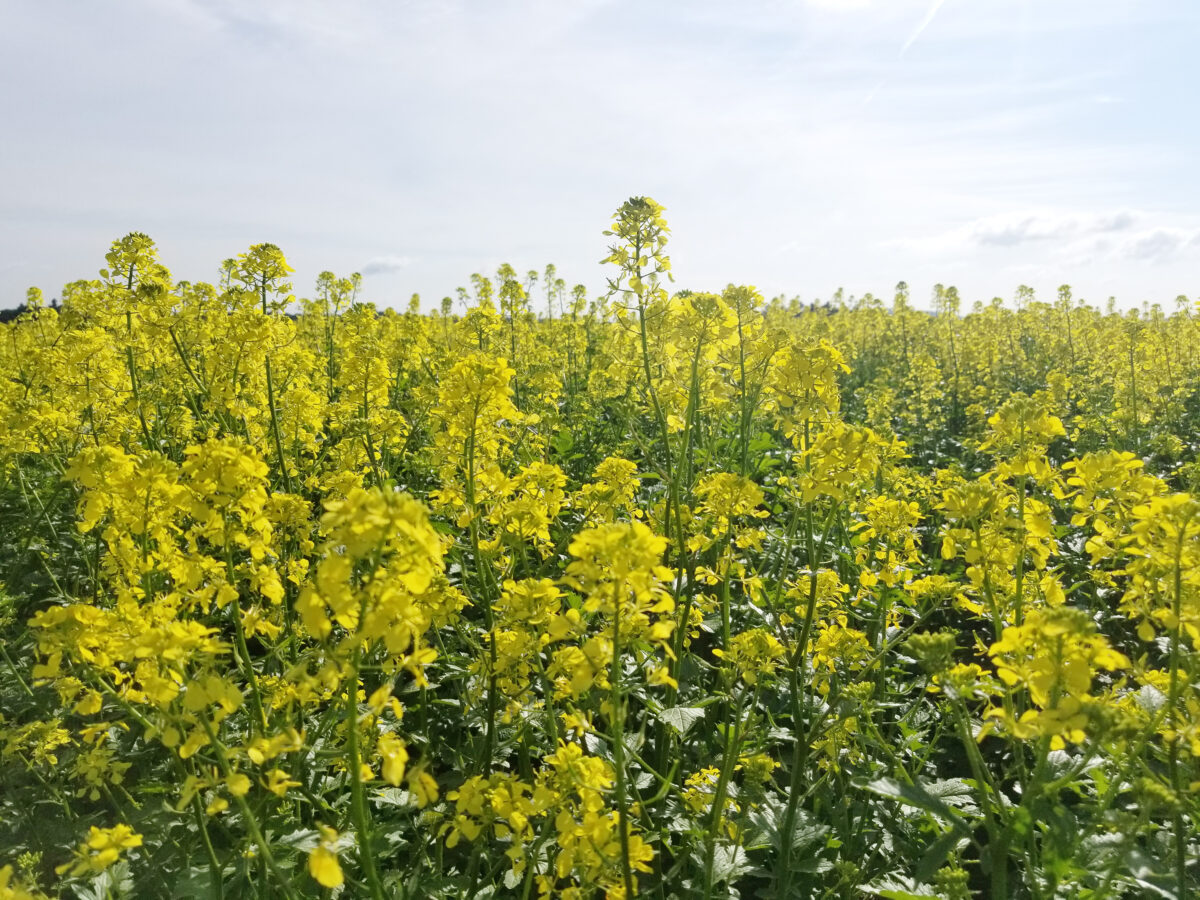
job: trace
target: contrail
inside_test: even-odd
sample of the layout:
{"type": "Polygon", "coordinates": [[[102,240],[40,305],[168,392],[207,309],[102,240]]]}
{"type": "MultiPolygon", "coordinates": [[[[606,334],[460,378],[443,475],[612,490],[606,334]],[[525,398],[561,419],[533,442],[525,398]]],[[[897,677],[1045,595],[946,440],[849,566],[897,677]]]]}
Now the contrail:
{"type": "Polygon", "coordinates": [[[923,18],[900,50],[899,56],[903,57],[910,48],[919,38],[932,22],[946,1],[947,0],[934,0],[923,18]]]}
{"type": "MultiPolygon", "coordinates": [[[[920,37],[932,22],[947,0],[933,0],[925,15],[901,48],[896,59],[902,59],[910,48],[920,37]]],[[[871,103],[882,89],[890,82],[892,76],[888,76],[875,85],[860,105],[864,107],[871,103]]]]}

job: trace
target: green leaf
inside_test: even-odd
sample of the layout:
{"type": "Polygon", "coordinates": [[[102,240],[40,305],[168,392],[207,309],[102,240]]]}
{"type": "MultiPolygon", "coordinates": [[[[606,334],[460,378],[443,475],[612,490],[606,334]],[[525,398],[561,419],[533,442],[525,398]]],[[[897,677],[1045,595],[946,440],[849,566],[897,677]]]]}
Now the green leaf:
{"type": "Polygon", "coordinates": [[[713,880],[715,885],[723,882],[732,884],[743,874],[751,869],[745,850],[738,846],[721,845],[714,848],[713,863],[713,880]]]}
{"type": "Polygon", "coordinates": [[[696,722],[703,718],[705,714],[705,709],[694,707],[673,707],[662,710],[659,714],[660,719],[675,730],[682,736],[686,735],[696,722]]]}
{"type": "Polygon", "coordinates": [[[914,873],[916,880],[920,882],[925,882],[931,879],[957,845],[965,839],[958,829],[951,829],[943,834],[927,849],[914,873]]]}
{"type": "Polygon", "coordinates": [[[171,895],[174,900],[209,900],[213,895],[213,887],[210,871],[206,868],[191,867],[179,873],[171,885],[171,895]]]}
{"type": "Polygon", "coordinates": [[[896,800],[906,805],[921,809],[951,823],[956,830],[967,831],[968,827],[963,818],[963,813],[950,805],[930,791],[926,785],[919,781],[908,784],[886,777],[867,782],[855,782],[859,787],[881,796],[896,800]]]}
{"type": "Polygon", "coordinates": [[[414,804],[414,798],[410,791],[395,787],[389,787],[377,791],[370,797],[377,805],[406,807],[414,804]]]}
{"type": "Polygon", "coordinates": [[[860,887],[867,893],[890,900],[940,900],[939,895],[931,892],[931,888],[914,880],[901,876],[890,876],[860,887]]]}
{"type": "Polygon", "coordinates": [[[276,838],[276,843],[282,846],[306,853],[310,852],[319,844],[319,834],[315,829],[305,828],[294,831],[276,838]]]}
{"type": "Polygon", "coordinates": [[[942,800],[956,812],[963,815],[974,814],[978,813],[974,787],[961,778],[941,779],[926,783],[919,782],[932,796],[942,800]]]}
{"type": "Polygon", "coordinates": [[[557,432],[552,439],[551,444],[558,454],[564,456],[568,454],[574,447],[574,440],[570,431],[564,429],[557,432]]]}

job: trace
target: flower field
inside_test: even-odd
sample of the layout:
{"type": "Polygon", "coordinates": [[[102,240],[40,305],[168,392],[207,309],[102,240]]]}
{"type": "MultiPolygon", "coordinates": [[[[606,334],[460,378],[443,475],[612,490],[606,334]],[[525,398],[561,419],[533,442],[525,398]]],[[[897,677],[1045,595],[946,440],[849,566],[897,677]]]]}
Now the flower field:
{"type": "Polygon", "coordinates": [[[631,198],[606,230],[608,291],[596,297],[546,271],[476,276],[436,313],[380,311],[358,301],[359,278],[321,274],[312,300],[294,298],[283,252],[263,243],[222,264],[218,284],[174,280],[145,234],[116,240],[97,279],[70,283],[52,308],[31,290],[28,312],[0,330],[0,898],[598,897],[705,898],[1181,898],[1200,892],[1200,319],[1191,301],[1129,312],[1032,294],[962,309],[954,288],[936,288],[934,314],[917,310],[902,283],[886,304],[869,296],[820,305],[765,299],[747,285],[701,294],[672,284],[663,209],[647,198],[631,198]]]}

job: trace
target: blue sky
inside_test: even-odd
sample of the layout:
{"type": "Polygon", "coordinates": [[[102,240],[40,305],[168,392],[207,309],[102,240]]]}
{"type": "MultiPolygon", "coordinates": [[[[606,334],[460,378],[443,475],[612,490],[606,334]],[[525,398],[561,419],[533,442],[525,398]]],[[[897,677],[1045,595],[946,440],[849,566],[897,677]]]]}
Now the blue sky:
{"type": "Polygon", "coordinates": [[[728,282],[756,284],[764,293],[826,299],[836,288],[888,297],[903,278],[922,302],[935,282],[957,285],[968,304],[1030,284],[1046,299],[1064,281],[1094,303],[1113,295],[1124,306],[1200,293],[1199,61],[1200,4],[1185,0],[767,0],[662,2],[493,0],[472,2],[267,0],[11,0],[0,7],[0,184],[0,306],[14,306],[34,283],[54,297],[66,281],[96,275],[110,241],[134,229],[150,233],[176,278],[215,281],[220,261],[261,240],[280,244],[296,269],[296,293],[309,294],[318,271],[364,272],[365,299],[398,306],[419,291],[427,307],[505,261],[522,271],[554,262],[567,282],[603,287],[606,222],[626,196],[646,193],[666,205],[677,286],[717,291],[728,282]]]}

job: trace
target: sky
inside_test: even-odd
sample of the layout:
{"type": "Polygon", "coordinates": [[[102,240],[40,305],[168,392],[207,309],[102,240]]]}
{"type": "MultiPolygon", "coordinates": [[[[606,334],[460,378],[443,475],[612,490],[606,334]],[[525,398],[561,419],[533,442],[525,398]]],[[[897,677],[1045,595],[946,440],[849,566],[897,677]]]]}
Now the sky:
{"type": "Polygon", "coordinates": [[[626,197],[647,194],[666,207],[677,287],[719,291],[728,283],[754,284],[765,294],[827,300],[837,289],[889,299],[901,279],[924,306],[935,283],[958,286],[966,307],[1030,284],[1046,300],[1065,282],[1089,302],[1132,306],[1200,294],[1200,94],[1200,3],[1189,0],[642,0],[1,0],[0,34],[0,307],[16,306],[32,284],[54,298],[66,281],[96,277],[111,242],[132,230],[148,232],[177,280],[217,281],[220,262],[261,241],[279,244],[291,262],[296,295],[310,296],[318,272],[363,273],[363,299],[402,308],[415,291],[429,309],[476,273],[491,274],[506,261],[522,272],[554,263],[567,284],[603,291],[608,222],[626,197]]]}

